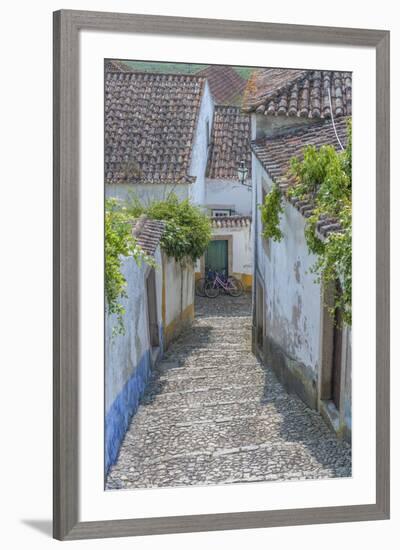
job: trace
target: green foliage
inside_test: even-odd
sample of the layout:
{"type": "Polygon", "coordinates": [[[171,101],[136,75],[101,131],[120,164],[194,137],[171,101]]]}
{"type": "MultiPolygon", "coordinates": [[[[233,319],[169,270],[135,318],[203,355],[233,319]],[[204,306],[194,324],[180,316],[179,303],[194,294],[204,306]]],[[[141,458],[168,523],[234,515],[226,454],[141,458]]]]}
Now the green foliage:
{"type": "Polygon", "coordinates": [[[108,199],[106,202],[105,219],[105,292],[107,311],[110,314],[115,314],[117,318],[117,325],[114,332],[120,334],[124,333],[124,325],[123,318],[125,310],[121,302],[121,298],[127,297],[126,288],[126,281],[121,272],[121,262],[123,257],[133,257],[139,266],[143,260],[153,265],[154,261],[146,255],[138,245],[132,234],[132,219],[127,212],[121,209],[115,199],[108,199]]]}
{"type": "MultiPolygon", "coordinates": [[[[176,74],[195,74],[209,67],[211,65],[182,63],[160,62],[136,61],[122,60],[123,63],[133,69],[142,72],[176,74]]],[[[232,68],[243,78],[247,80],[250,76],[258,68],[254,67],[233,66],[232,68]]]]}
{"type": "Polygon", "coordinates": [[[263,229],[262,234],[265,239],[271,238],[274,241],[278,242],[282,240],[283,234],[280,228],[280,216],[283,211],[281,192],[278,187],[274,184],[270,192],[265,196],[263,204],[259,205],[259,208],[261,212],[261,218],[263,225],[263,229]]]}
{"type": "Polygon", "coordinates": [[[145,205],[140,202],[138,198],[133,196],[129,202],[125,205],[126,212],[135,218],[145,213],[149,218],[166,221],[166,228],[161,241],[161,246],[168,256],[172,257],[183,264],[187,261],[195,261],[203,255],[211,239],[211,227],[209,218],[197,207],[193,205],[187,200],[179,201],[178,197],[174,194],[170,194],[166,200],[158,200],[145,205]]]}
{"type": "Polygon", "coordinates": [[[123,60],[123,63],[128,66],[132,69],[142,72],[176,74],[194,74],[206,68],[209,65],[195,64],[182,63],[160,62],[153,62],[133,61],[123,60]]]}
{"type": "Polygon", "coordinates": [[[305,234],[309,250],[317,255],[317,260],[312,270],[325,285],[334,284],[339,280],[342,288],[342,293],[336,295],[333,311],[337,308],[342,309],[344,323],[351,325],[352,265],[352,175],[351,122],[348,126],[348,147],[338,154],[332,146],[323,146],[319,150],[311,146],[304,148],[304,160],[292,159],[290,172],[298,178],[299,182],[295,187],[291,189],[290,194],[303,200],[307,199],[314,204],[313,214],[307,219],[305,234]],[[342,230],[330,233],[323,241],[317,234],[317,222],[323,217],[334,219],[340,224],[342,230]]]}

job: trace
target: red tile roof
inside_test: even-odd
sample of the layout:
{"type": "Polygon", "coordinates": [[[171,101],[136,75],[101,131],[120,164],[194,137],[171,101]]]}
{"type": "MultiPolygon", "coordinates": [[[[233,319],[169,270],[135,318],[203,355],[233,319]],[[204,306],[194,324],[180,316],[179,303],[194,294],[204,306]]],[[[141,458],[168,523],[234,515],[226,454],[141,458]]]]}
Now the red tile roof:
{"type": "MultiPolygon", "coordinates": [[[[315,124],[311,124],[304,127],[295,127],[276,136],[265,138],[252,142],[251,146],[254,153],[271,178],[285,194],[289,187],[296,183],[294,176],[288,174],[291,158],[295,157],[302,158],[304,149],[309,144],[319,148],[323,145],[332,145],[337,151],[341,150],[331,121],[324,121],[315,124]]],[[[289,198],[290,202],[307,218],[312,214],[313,207],[310,201],[302,201],[296,198],[289,198]]],[[[345,148],[347,141],[347,118],[343,117],[335,121],[336,130],[341,143],[345,148]]],[[[334,219],[321,218],[318,229],[321,234],[325,235],[331,231],[341,229],[334,219]]]]}
{"type": "Polygon", "coordinates": [[[106,72],[105,93],[105,179],[107,183],[169,183],[192,182],[193,178],[189,173],[192,147],[205,79],[198,76],[142,73],[134,72],[106,72]]]}
{"type": "Polygon", "coordinates": [[[239,215],[235,216],[217,216],[211,217],[211,224],[212,228],[222,228],[239,227],[243,227],[250,226],[252,220],[251,216],[242,216],[239,215]]]}
{"type": "Polygon", "coordinates": [[[145,216],[147,215],[143,215],[135,222],[132,233],[136,239],[138,244],[148,255],[153,256],[165,231],[165,223],[162,221],[150,219],[145,216]]]}
{"type": "Polygon", "coordinates": [[[250,145],[251,133],[250,116],[241,112],[240,108],[232,106],[215,106],[214,119],[212,132],[211,149],[207,170],[207,177],[214,179],[237,179],[237,171],[240,161],[245,160],[249,172],[248,177],[251,177],[251,152],[250,145]]]}
{"type": "Polygon", "coordinates": [[[312,118],[327,118],[331,117],[329,102],[329,89],[331,96],[332,108],[334,117],[351,115],[352,101],[352,76],[350,72],[304,70],[288,69],[264,69],[253,74],[247,85],[244,98],[243,107],[246,112],[254,111],[266,115],[312,118]]]}
{"type": "Polygon", "coordinates": [[[237,105],[241,104],[244,91],[245,90],[247,81],[240,76],[235,69],[230,66],[211,65],[197,73],[197,75],[207,78],[213,98],[216,104],[227,105],[237,105]]]}
{"type": "Polygon", "coordinates": [[[130,72],[130,68],[123,62],[119,60],[109,59],[105,61],[105,71],[108,72],[130,72]]]}

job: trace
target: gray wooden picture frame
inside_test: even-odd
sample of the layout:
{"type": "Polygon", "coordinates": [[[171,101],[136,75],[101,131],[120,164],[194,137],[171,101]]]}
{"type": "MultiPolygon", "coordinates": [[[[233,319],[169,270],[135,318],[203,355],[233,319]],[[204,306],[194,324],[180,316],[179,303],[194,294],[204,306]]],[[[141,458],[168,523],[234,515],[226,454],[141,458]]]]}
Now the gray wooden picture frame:
{"type": "Polygon", "coordinates": [[[389,31],[292,25],[237,21],[62,10],[54,12],[54,338],[54,537],[61,540],[237,529],[385,519],[389,518],[389,37],[389,31]],[[376,347],[376,500],[374,504],[267,511],[260,511],[105,521],[79,522],[78,496],[79,482],[78,407],[79,379],[79,245],[80,239],[79,212],[79,35],[81,30],[122,32],[242,40],[277,41],[373,47],[376,53],[376,347]]]}

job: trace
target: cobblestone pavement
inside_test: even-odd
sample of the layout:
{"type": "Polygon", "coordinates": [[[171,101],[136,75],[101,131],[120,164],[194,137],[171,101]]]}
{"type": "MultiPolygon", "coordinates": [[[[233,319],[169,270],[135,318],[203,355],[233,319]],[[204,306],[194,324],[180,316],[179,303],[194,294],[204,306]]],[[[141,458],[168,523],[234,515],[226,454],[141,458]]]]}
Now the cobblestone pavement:
{"type": "Polygon", "coordinates": [[[121,447],[117,464],[112,467],[107,480],[107,489],[120,489],[228,483],[276,480],[292,480],[351,476],[350,445],[339,441],[316,412],[309,409],[297,397],[287,394],[270,369],[263,367],[251,352],[251,300],[249,295],[233,298],[224,295],[216,299],[196,298],[196,321],[171,346],[157,367],[121,447]]]}

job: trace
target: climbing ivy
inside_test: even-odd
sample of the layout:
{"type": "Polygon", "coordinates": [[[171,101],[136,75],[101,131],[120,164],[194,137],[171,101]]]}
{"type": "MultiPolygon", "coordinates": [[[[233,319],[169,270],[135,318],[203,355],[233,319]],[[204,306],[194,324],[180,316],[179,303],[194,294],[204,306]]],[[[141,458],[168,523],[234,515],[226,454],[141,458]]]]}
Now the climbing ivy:
{"type": "Polygon", "coordinates": [[[342,293],[336,293],[334,307],[330,308],[333,313],[337,307],[342,310],[343,320],[346,324],[351,325],[352,267],[352,167],[351,122],[348,122],[348,147],[338,154],[333,146],[323,146],[318,150],[313,146],[309,146],[304,149],[304,157],[302,161],[294,157],[291,162],[290,173],[296,177],[299,183],[289,190],[289,195],[297,197],[302,200],[309,200],[313,205],[313,213],[306,221],[305,235],[309,250],[318,257],[312,269],[317,276],[317,280],[327,285],[336,285],[337,280],[341,282],[342,293]],[[331,219],[340,224],[340,230],[330,233],[325,239],[321,239],[317,231],[317,223],[323,218],[331,219]]]}
{"type": "Polygon", "coordinates": [[[116,315],[117,323],[113,334],[124,334],[125,331],[123,318],[125,313],[125,309],[120,299],[127,297],[126,288],[126,280],[121,271],[121,263],[123,257],[133,257],[139,266],[144,261],[154,266],[154,260],[146,255],[137,243],[136,239],[132,236],[132,227],[133,221],[131,216],[126,210],[122,209],[115,199],[108,199],[106,202],[105,215],[105,293],[107,312],[116,315]]]}
{"type": "Polygon", "coordinates": [[[168,256],[175,258],[175,260],[183,264],[187,261],[195,261],[203,255],[211,239],[211,227],[210,220],[200,208],[192,204],[187,200],[180,201],[175,194],[170,194],[166,200],[159,200],[153,201],[146,205],[141,202],[137,196],[132,195],[129,200],[125,205],[126,210],[131,216],[137,217],[145,213],[150,219],[162,220],[166,222],[165,231],[161,241],[161,246],[168,256]]]}
{"type": "Polygon", "coordinates": [[[282,196],[278,186],[274,184],[270,192],[265,196],[263,204],[258,205],[261,212],[261,218],[263,226],[262,234],[265,239],[271,239],[278,242],[282,240],[283,234],[280,228],[280,216],[283,211],[282,200],[282,196]]]}
{"type": "MultiPolygon", "coordinates": [[[[288,190],[288,197],[295,197],[310,202],[313,206],[312,215],[306,220],[305,235],[309,250],[318,257],[311,271],[316,275],[317,281],[336,286],[339,279],[342,292],[336,294],[334,304],[330,309],[332,314],[339,307],[342,312],[343,321],[351,326],[352,266],[352,134],[351,121],[349,121],[347,147],[343,151],[338,153],[333,146],[323,146],[318,149],[314,146],[305,146],[303,159],[292,158],[288,175],[295,176],[297,183],[288,190]],[[317,224],[322,218],[331,219],[340,224],[340,230],[331,233],[323,240],[318,233],[317,224]]],[[[282,196],[278,187],[274,185],[260,206],[264,237],[279,242],[284,237],[280,228],[280,216],[283,211],[282,196]]]]}

